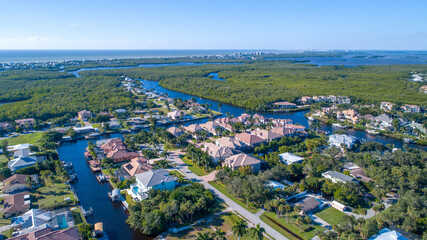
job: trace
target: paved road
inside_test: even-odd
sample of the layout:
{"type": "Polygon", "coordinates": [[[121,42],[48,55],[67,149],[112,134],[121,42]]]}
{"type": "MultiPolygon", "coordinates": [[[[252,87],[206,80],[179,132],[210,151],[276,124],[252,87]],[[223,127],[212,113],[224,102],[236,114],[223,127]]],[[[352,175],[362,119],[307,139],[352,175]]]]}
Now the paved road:
{"type": "Polygon", "coordinates": [[[183,153],[179,150],[177,150],[172,152],[168,159],[176,164],[176,168],[185,174],[185,178],[194,179],[198,181],[203,184],[205,188],[210,190],[215,193],[218,198],[222,200],[231,208],[239,214],[255,225],[259,224],[265,229],[267,234],[277,240],[288,240],[288,239],[265,223],[258,217],[247,210],[226,196],[211,185],[195,174],[189,170],[187,166],[178,156],[183,153]]]}

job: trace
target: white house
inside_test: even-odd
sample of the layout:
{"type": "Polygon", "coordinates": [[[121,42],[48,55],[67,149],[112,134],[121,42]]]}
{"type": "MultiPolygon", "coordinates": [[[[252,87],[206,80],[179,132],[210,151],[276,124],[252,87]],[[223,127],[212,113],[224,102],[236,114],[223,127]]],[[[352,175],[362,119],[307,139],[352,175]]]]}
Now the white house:
{"type": "Polygon", "coordinates": [[[303,158],[294,154],[287,152],[285,153],[279,154],[280,159],[281,159],[284,164],[289,165],[296,163],[302,163],[303,159],[303,158]]]}
{"type": "Polygon", "coordinates": [[[356,137],[347,135],[345,134],[332,134],[334,135],[330,135],[329,138],[328,142],[330,146],[335,146],[339,148],[342,148],[342,144],[346,145],[349,149],[350,148],[353,146],[357,139],[356,137]]]}
{"type": "Polygon", "coordinates": [[[35,165],[37,162],[37,157],[33,156],[21,156],[19,157],[14,159],[8,162],[8,168],[12,171],[10,172],[14,172],[20,169],[31,166],[35,165]]]}
{"type": "Polygon", "coordinates": [[[140,199],[145,199],[149,196],[147,194],[150,189],[165,190],[172,190],[176,188],[177,182],[177,178],[173,176],[170,176],[168,171],[163,169],[157,169],[155,170],[151,170],[141,173],[135,175],[136,183],[131,185],[131,195],[136,198],[142,200],[140,199]]]}
{"type": "Polygon", "coordinates": [[[174,120],[176,120],[180,118],[185,116],[185,112],[183,111],[173,111],[168,113],[167,112],[167,116],[174,120]]]}
{"type": "Polygon", "coordinates": [[[358,180],[356,179],[341,173],[336,171],[328,171],[323,173],[322,174],[322,175],[324,178],[329,179],[334,183],[338,183],[339,182],[343,183],[354,182],[358,182],[358,180]]]}

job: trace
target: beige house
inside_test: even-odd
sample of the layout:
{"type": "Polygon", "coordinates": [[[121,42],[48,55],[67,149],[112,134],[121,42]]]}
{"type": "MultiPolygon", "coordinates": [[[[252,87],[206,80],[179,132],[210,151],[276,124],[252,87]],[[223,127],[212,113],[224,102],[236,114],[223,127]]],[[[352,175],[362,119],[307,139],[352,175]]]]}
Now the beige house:
{"type": "Polygon", "coordinates": [[[19,191],[28,189],[27,184],[27,177],[31,177],[32,181],[33,181],[34,185],[38,185],[39,181],[37,175],[14,174],[14,175],[8,178],[3,181],[3,186],[2,191],[7,194],[19,191]]]}
{"type": "Polygon", "coordinates": [[[233,170],[237,170],[242,167],[246,167],[249,166],[254,173],[259,172],[261,166],[261,162],[260,160],[256,158],[243,153],[239,154],[237,154],[229,157],[225,159],[223,165],[232,169],[233,170]]]}
{"type": "Polygon", "coordinates": [[[201,150],[207,153],[213,158],[214,162],[218,162],[227,158],[233,155],[233,153],[231,149],[230,148],[218,146],[212,143],[204,143],[204,147],[201,150]]]}

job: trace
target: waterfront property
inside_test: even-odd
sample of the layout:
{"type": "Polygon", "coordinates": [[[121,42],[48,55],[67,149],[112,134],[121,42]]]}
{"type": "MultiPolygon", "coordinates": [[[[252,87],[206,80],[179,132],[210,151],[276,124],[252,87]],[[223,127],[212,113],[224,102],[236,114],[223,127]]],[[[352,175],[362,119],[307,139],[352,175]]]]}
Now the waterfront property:
{"type": "Polygon", "coordinates": [[[173,190],[177,185],[177,178],[173,176],[169,175],[169,171],[162,169],[158,169],[154,170],[150,170],[146,172],[140,173],[135,175],[136,183],[131,184],[129,193],[133,198],[139,200],[145,199],[149,196],[147,194],[150,189],[163,190],[173,190]]]}
{"type": "Polygon", "coordinates": [[[9,217],[14,216],[27,211],[30,209],[30,204],[31,204],[30,200],[30,196],[29,192],[23,192],[21,193],[14,194],[12,195],[8,195],[4,197],[4,207],[3,214],[5,217],[9,217]]]}
{"type": "Polygon", "coordinates": [[[19,174],[15,174],[10,177],[4,180],[3,183],[2,191],[7,194],[31,188],[31,186],[28,186],[28,182],[27,180],[29,177],[29,179],[32,183],[32,185],[38,185],[39,183],[38,175],[37,174],[31,175],[19,174]]]}

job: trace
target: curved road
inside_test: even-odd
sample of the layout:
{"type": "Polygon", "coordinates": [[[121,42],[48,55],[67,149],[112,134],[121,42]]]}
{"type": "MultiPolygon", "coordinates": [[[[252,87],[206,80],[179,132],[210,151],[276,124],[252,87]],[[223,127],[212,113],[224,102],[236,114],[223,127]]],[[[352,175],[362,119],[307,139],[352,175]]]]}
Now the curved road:
{"type": "Polygon", "coordinates": [[[187,165],[179,158],[179,155],[184,154],[179,150],[171,151],[171,155],[167,159],[171,161],[177,165],[174,167],[184,173],[185,177],[191,179],[195,179],[205,186],[205,188],[210,190],[216,194],[216,196],[229,206],[231,208],[249,221],[256,226],[258,224],[265,229],[267,234],[277,240],[288,240],[288,239],[265,223],[261,219],[238,204],[229,198],[207,182],[189,170],[187,165]]]}

